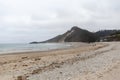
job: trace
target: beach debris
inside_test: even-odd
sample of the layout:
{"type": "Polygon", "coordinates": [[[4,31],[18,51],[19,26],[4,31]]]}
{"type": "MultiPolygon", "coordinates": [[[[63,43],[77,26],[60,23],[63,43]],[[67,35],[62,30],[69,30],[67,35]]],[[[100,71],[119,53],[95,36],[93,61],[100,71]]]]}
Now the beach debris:
{"type": "Polygon", "coordinates": [[[22,66],[29,66],[27,64],[23,64],[22,66]]]}
{"type": "Polygon", "coordinates": [[[16,80],[27,80],[27,77],[25,76],[18,76],[16,80]]]}
{"type": "Polygon", "coordinates": [[[29,57],[25,56],[23,57],[21,58],[23,59],[27,59],[29,57]]]}
{"type": "Polygon", "coordinates": [[[39,57],[34,59],[36,61],[41,60],[41,58],[39,57]]]}

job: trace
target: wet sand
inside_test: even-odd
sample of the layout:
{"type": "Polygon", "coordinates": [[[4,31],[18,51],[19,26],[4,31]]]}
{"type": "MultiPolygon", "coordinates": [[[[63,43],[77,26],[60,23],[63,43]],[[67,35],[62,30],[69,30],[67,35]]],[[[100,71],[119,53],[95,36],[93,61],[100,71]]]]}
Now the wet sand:
{"type": "Polygon", "coordinates": [[[120,78],[120,71],[120,42],[111,42],[107,43],[97,43],[85,44],[81,43],[73,44],[75,45],[71,48],[67,49],[55,50],[39,52],[40,51],[34,52],[27,52],[16,54],[12,54],[0,55],[0,80],[114,80],[119,80],[120,78]]]}

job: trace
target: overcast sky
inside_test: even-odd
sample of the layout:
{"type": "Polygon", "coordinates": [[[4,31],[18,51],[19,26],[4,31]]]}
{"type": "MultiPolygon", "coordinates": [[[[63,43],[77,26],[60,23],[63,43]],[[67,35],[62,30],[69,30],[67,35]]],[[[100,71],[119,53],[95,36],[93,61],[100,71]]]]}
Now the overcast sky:
{"type": "Polygon", "coordinates": [[[78,26],[84,29],[90,30],[91,31],[95,31],[103,29],[120,29],[120,0],[0,0],[0,43],[6,43],[23,42],[38,41],[42,41],[53,37],[59,34],[63,33],[67,30],[68,30],[73,26],[78,26]]]}

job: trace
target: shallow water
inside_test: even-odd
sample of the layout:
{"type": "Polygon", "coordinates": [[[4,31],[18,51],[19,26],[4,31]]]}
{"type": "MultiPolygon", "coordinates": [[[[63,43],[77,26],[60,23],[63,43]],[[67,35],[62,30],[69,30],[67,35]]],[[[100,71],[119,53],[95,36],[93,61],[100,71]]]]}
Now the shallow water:
{"type": "Polygon", "coordinates": [[[70,44],[60,43],[41,43],[39,44],[0,44],[0,54],[11,53],[16,52],[20,52],[33,51],[43,51],[57,49],[61,49],[70,47],[70,44]]]}

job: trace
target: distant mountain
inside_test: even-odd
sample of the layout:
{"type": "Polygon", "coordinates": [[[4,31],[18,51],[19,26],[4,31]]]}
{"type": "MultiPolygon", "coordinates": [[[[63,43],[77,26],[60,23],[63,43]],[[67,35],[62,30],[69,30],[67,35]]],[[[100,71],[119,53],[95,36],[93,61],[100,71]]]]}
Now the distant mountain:
{"type": "Polygon", "coordinates": [[[98,35],[98,41],[113,41],[114,39],[114,37],[109,37],[113,35],[113,34],[117,34],[115,33],[120,32],[120,30],[100,30],[102,31],[98,31],[94,34],[96,34],[97,37],[98,35]]]}
{"type": "Polygon", "coordinates": [[[86,30],[80,28],[76,26],[75,26],[70,29],[72,30],[70,30],[65,33],[61,35],[59,35],[51,39],[41,42],[30,42],[33,43],[43,43],[56,42],[95,42],[98,38],[95,33],[90,32],[86,30]]]}
{"type": "Polygon", "coordinates": [[[97,31],[95,34],[100,37],[103,37],[108,36],[117,32],[120,31],[120,30],[100,30],[102,31],[97,31]]]}
{"type": "Polygon", "coordinates": [[[82,29],[76,26],[73,27],[68,31],[65,33],[61,35],[59,35],[51,39],[41,42],[31,42],[31,44],[41,43],[45,43],[60,42],[94,42],[98,41],[96,42],[101,41],[120,41],[120,30],[104,30],[98,31],[94,33],[87,30],[82,29]]]}
{"type": "Polygon", "coordinates": [[[107,36],[101,38],[101,40],[106,41],[120,41],[120,31],[119,30],[107,36]]]}

